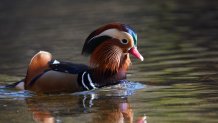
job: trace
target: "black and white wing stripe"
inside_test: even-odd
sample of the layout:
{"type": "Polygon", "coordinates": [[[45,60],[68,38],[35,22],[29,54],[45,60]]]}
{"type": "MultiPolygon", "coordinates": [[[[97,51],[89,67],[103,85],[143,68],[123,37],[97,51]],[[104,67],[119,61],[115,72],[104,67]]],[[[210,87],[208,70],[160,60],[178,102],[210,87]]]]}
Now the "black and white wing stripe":
{"type": "Polygon", "coordinates": [[[84,90],[92,90],[97,88],[94,82],[93,82],[91,77],[89,73],[85,71],[86,72],[83,72],[80,76],[79,74],[78,80],[79,84],[83,87],[84,90]]]}

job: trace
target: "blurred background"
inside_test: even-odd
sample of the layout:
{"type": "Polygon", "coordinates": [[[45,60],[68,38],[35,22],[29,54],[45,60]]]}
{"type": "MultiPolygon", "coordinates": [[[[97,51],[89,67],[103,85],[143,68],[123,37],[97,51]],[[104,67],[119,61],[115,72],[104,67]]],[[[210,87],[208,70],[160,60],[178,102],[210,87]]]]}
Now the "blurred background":
{"type": "MultiPolygon", "coordinates": [[[[152,72],[158,72],[156,77],[160,77],[159,75],[166,63],[164,62],[169,62],[168,66],[175,68],[175,65],[185,71],[193,68],[197,65],[202,66],[198,69],[210,69],[210,72],[217,72],[217,66],[210,63],[218,63],[217,51],[218,45],[217,41],[218,37],[218,2],[215,0],[200,0],[188,1],[174,0],[164,1],[158,0],[154,1],[148,0],[129,1],[125,0],[115,1],[99,1],[101,0],[89,1],[84,0],[78,1],[67,0],[55,1],[51,0],[41,1],[30,0],[16,1],[0,0],[0,7],[1,10],[0,15],[0,74],[4,74],[16,76],[24,76],[26,71],[27,66],[32,56],[38,51],[43,50],[51,52],[57,59],[86,63],[88,59],[81,56],[81,50],[85,39],[93,30],[104,24],[114,22],[119,22],[128,24],[135,28],[139,38],[139,49],[145,57],[145,62],[141,63],[137,63],[143,72],[148,72],[153,75],[152,72]],[[188,62],[194,59],[198,64],[188,66],[185,70],[183,62],[188,62]],[[164,65],[151,65],[145,63],[152,63],[156,62],[164,65]],[[173,60],[170,59],[168,58],[173,56],[173,60]],[[151,62],[152,58],[157,59],[151,62]],[[163,57],[161,60],[159,56],[163,57]],[[204,62],[203,65],[199,63],[204,62]]],[[[165,72],[169,72],[173,69],[165,69],[164,67],[165,72]]]]}
{"type": "MultiPolygon", "coordinates": [[[[165,68],[164,63],[170,61],[169,66],[180,65],[184,68],[183,62],[187,62],[198,59],[198,63],[205,59],[203,64],[198,64],[187,66],[191,69],[197,65],[202,66],[198,69],[209,69],[213,72],[217,71],[217,65],[210,64],[218,61],[217,52],[218,45],[217,41],[218,37],[218,2],[215,0],[195,0],[191,1],[171,0],[164,1],[160,0],[145,0],[129,1],[125,0],[115,1],[109,1],[93,0],[89,1],[83,0],[79,1],[65,0],[58,1],[48,0],[42,1],[28,0],[16,1],[0,0],[0,47],[0,74],[4,74],[18,76],[24,76],[26,71],[27,66],[32,56],[37,52],[43,50],[51,52],[55,58],[75,62],[87,63],[88,58],[81,56],[81,50],[85,39],[93,30],[104,24],[114,22],[119,22],[128,24],[135,28],[139,38],[139,49],[145,57],[145,62],[141,63],[137,62],[142,72],[159,72],[162,70],[170,70],[165,68]],[[164,64],[159,66],[150,64],[145,63],[160,63],[164,64]],[[179,63],[174,62],[175,58],[179,63]]],[[[138,66],[133,64],[133,70],[138,66]]]]}
{"type": "MultiPolygon", "coordinates": [[[[35,0],[0,0],[0,84],[18,81],[25,76],[26,69],[33,55],[39,51],[43,50],[51,52],[56,59],[66,61],[71,61],[77,63],[88,63],[88,58],[81,55],[81,50],[86,37],[95,29],[105,24],[113,22],[119,22],[131,25],[136,31],[138,35],[138,48],[145,58],[144,62],[140,62],[133,58],[131,59],[133,63],[128,73],[128,80],[152,86],[152,90],[142,89],[133,96],[129,96],[128,99],[136,117],[146,114],[148,117],[148,122],[185,123],[198,123],[202,122],[213,123],[217,122],[218,96],[218,4],[218,0],[138,0],[134,1],[124,0],[112,0],[108,1],[96,0],[45,0],[41,1],[35,0]]],[[[2,103],[1,117],[4,117],[3,122],[9,121],[16,122],[11,119],[15,116],[20,122],[24,122],[18,117],[29,118],[28,122],[32,122],[31,117],[26,110],[25,103],[21,101],[21,110],[17,104],[17,100],[11,102],[6,99],[4,98],[2,103]],[[9,102],[13,108],[9,109],[3,106],[9,102]],[[13,112],[15,109],[26,114],[22,115],[13,112]],[[12,118],[4,114],[6,111],[12,118]]],[[[64,119],[73,119],[77,121],[71,111],[65,114],[59,110],[68,109],[68,107],[57,107],[61,105],[53,105],[57,108],[54,112],[61,112],[54,116],[64,119]]],[[[111,111],[111,108],[101,104],[102,108],[96,107],[92,108],[92,113],[97,114],[103,110],[111,111]]],[[[126,101],[114,102],[118,98],[112,99],[97,99],[96,103],[112,101],[116,105],[121,102],[126,104],[126,101]]],[[[86,114],[80,114],[81,118],[85,116],[92,117],[86,114]]],[[[52,104],[45,102],[46,106],[52,104]]],[[[58,104],[63,103],[59,100],[58,104]]],[[[76,108],[81,109],[81,107],[76,108]]]]}

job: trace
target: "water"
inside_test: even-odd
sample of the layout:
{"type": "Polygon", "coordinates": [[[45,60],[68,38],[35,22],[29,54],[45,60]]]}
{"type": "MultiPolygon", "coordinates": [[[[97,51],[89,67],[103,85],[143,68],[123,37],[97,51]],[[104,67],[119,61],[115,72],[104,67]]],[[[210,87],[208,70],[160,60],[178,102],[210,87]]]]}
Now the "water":
{"type": "Polygon", "coordinates": [[[125,0],[117,1],[113,0],[107,2],[98,0],[92,1],[70,1],[66,0],[58,1],[47,0],[42,2],[30,0],[12,2],[5,0],[0,1],[0,2],[0,45],[0,85],[17,81],[24,77],[26,72],[26,68],[33,54],[41,50],[46,50],[52,53],[55,58],[67,61],[72,61],[78,63],[87,63],[88,58],[80,55],[84,40],[89,33],[97,27],[106,23],[117,21],[132,25],[138,33],[139,42],[139,50],[143,55],[146,61],[140,62],[132,58],[132,66],[128,73],[128,79],[134,83],[87,92],[73,94],[57,95],[48,95],[36,96],[30,92],[26,91],[21,91],[0,89],[0,123],[47,122],[67,123],[74,122],[119,122],[123,121],[127,122],[136,121],[146,115],[146,123],[216,123],[218,120],[218,71],[218,12],[217,1],[208,1],[204,0],[188,1],[170,0],[164,1],[160,0],[154,1],[146,0],[129,1],[125,0]]]}

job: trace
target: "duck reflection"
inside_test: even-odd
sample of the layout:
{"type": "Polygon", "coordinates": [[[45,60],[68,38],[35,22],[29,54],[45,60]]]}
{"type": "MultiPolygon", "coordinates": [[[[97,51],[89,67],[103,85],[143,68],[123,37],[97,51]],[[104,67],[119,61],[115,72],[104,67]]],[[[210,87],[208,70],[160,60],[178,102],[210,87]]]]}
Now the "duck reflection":
{"type": "MultiPolygon", "coordinates": [[[[29,98],[25,99],[29,109],[32,113],[33,118],[36,122],[41,123],[46,123],[77,122],[82,119],[84,122],[103,123],[132,123],[133,121],[133,111],[130,104],[128,102],[127,97],[113,96],[99,96],[95,94],[87,94],[83,95],[70,95],[40,96],[36,96],[29,98]]],[[[145,123],[144,117],[136,121],[141,123],[145,123]]]]}

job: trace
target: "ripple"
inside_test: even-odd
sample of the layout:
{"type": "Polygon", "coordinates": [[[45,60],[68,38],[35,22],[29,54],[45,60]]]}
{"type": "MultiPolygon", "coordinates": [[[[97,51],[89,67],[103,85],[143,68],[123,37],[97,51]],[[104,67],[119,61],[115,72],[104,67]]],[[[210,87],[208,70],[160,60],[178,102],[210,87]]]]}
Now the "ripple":
{"type": "Polygon", "coordinates": [[[13,100],[20,100],[21,99],[22,100],[28,97],[34,96],[33,95],[31,92],[27,91],[20,91],[5,89],[0,89],[0,100],[7,100],[5,99],[10,100],[10,99],[13,100]]]}
{"type": "Polygon", "coordinates": [[[138,90],[142,89],[147,88],[147,86],[143,84],[136,82],[124,82],[124,83],[112,86],[106,87],[105,87],[98,89],[90,91],[79,92],[72,94],[75,95],[85,95],[94,94],[100,96],[121,96],[119,97],[125,96],[129,96],[133,94],[138,90]]]}

